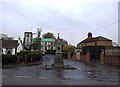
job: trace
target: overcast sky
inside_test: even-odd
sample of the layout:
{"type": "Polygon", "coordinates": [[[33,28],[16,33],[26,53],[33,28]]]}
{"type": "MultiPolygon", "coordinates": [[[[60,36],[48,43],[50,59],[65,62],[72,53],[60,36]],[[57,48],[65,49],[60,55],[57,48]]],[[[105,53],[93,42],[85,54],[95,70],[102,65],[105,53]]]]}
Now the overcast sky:
{"type": "Polygon", "coordinates": [[[56,37],[58,32],[59,34],[60,32],[60,37],[65,39],[69,42],[68,43],[75,45],[86,38],[87,38],[87,33],[92,31],[93,37],[102,36],[106,37],[118,43],[118,1],[120,0],[18,0],[10,1],[12,0],[5,1],[5,0],[2,2],[0,2],[0,6],[1,6],[0,10],[2,10],[0,12],[2,20],[0,24],[2,24],[1,27],[2,31],[0,31],[0,33],[4,33],[8,35],[8,36],[12,36],[16,38],[17,36],[23,37],[24,32],[29,31],[36,32],[36,29],[40,27],[42,28],[42,34],[46,33],[47,32],[51,32],[55,34],[56,37]]]}

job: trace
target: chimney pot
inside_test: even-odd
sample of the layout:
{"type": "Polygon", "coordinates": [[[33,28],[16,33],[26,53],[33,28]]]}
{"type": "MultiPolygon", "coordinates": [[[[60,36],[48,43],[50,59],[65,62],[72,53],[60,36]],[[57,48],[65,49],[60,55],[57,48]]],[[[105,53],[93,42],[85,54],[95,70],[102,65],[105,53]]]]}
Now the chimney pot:
{"type": "Polygon", "coordinates": [[[90,31],[88,34],[88,38],[92,38],[92,33],[90,31]]]}

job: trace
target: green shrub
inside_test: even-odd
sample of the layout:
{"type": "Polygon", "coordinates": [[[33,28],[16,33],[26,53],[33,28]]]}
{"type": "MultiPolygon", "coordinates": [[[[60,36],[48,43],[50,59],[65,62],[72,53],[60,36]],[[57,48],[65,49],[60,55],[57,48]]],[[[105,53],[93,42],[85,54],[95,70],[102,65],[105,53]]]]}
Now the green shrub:
{"type": "Polygon", "coordinates": [[[21,52],[20,50],[20,55],[24,56],[23,57],[28,54],[32,52],[29,50],[22,50],[21,52]]]}
{"type": "Polygon", "coordinates": [[[55,54],[55,50],[47,50],[46,54],[55,54]]]}
{"type": "Polygon", "coordinates": [[[41,55],[43,53],[39,50],[33,50],[35,51],[31,51],[31,53],[37,55],[41,55]]]}
{"type": "Polygon", "coordinates": [[[67,58],[67,52],[63,52],[62,54],[63,58],[67,58]]]}
{"type": "Polygon", "coordinates": [[[35,51],[31,51],[32,55],[33,61],[38,61],[42,59],[42,52],[39,50],[33,50],[35,51]]]}
{"type": "Polygon", "coordinates": [[[22,55],[21,61],[24,62],[25,60],[25,58],[27,58],[27,62],[31,62],[31,57],[32,59],[32,61],[38,61],[42,59],[42,52],[39,50],[32,50],[34,51],[26,50],[22,50],[20,53],[21,57],[22,55]]]}

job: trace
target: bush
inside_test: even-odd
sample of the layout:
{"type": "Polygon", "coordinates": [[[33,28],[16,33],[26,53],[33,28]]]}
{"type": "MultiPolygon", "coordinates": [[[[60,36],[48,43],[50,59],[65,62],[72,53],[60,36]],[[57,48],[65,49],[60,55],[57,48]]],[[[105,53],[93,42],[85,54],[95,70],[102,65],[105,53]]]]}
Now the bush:
{"type": "Polygon", "coordinates": [[[47,50],[46,54],[55,54],[55,50],[47,50]]]}
{"type": "Polygon", "coordinates": [[[42,59],[42,52],[38,50],[35,50],[31,52],[32,54],[33,61],[38,61],[42,59]]]}
{"type": "Polygon", "coordinates": [[[27,55],[32,52],[29,50],[22,50],[21,52],[20,50],[20,54],[24,59],[25,55],[27,55]]]}
{"type": "Polygon", "coordinates": [[[39,50],[35,50],[30,52],[33,54],[38,55],[42,55],[42,52],[39,50]]]}
{"type": "Polygon", "coordinates": [[[11,55],[3,54],[2,57],[2,64],[12,63],[16,63],[17,61],[17,56],[15,55],[11,55]]]}
{"type": "MultiPolygon", "coordinates": [[[[63,59],[64,58],[68,58],[68,52],[62,52],[63,59]]],[[[73,58],[74,57],[74,53],[72,52],[70,52],[70,58],[73,58]]]]}
{"type": "Polygon", "coordinates": [[[25,61],[25,58],[27,58],[27,62],[31,62],[31,57],[32,59],[32,61],[38,61],[42,59],[42,52],[39,50],[34,50],[32,51],[28,50],[24,50],[20,52],[20,55],[23,57],[19,60],[23,62],[25,61]]]}
{"type": "Polygon", "coordinates": [[[62,49],[63,55],[66,59],[67,57],[68,52],[70,52],[70,58],[72,58],[74,56],[74,52],[76,48],[74,47],[76,46],[70,45],[64,45],[62,49]]]}
{"type": "Polygon", "coordinates": [[[63,52],[62,54],[63,58],[67,58],[67,52],[63,52]]]}

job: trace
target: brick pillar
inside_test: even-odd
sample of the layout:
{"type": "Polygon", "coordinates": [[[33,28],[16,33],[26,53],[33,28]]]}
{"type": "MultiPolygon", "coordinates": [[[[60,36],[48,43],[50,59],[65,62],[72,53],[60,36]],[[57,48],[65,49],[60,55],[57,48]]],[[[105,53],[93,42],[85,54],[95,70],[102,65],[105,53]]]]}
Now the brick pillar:
{"type": "Polygon", "coordinates": [[[78,52],[80,51],[76,52],[76,60],[80,60],[80,52],[78,52]]]}
{"type": "Polygon", "coordinates": [[[74,52],[74,60],[76,60],[76,52],[74,52]]]}
{"type": "Polygon", "coordinates": [[[68,54],[67,57],[68,55],[68,59],[70,59],[70,52],[66,53],[68,54]]]}
{"type": "Polygon", "coordinates": [[[90,55],[89,50],[86,55],[86,62],[90,62],[90,55]]]}
{"type": "Polygon", "coordinates": [[[104,64],[104,51],[103,49],[100,55],[100,63],[103,64],[104,64]]]}

